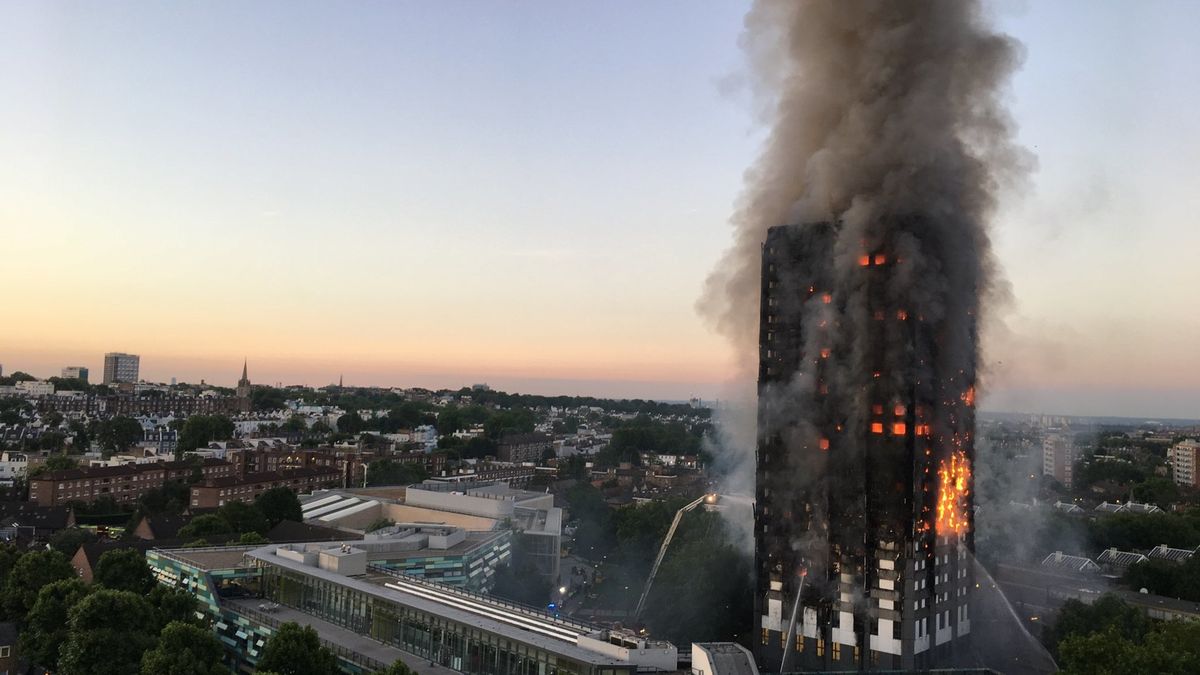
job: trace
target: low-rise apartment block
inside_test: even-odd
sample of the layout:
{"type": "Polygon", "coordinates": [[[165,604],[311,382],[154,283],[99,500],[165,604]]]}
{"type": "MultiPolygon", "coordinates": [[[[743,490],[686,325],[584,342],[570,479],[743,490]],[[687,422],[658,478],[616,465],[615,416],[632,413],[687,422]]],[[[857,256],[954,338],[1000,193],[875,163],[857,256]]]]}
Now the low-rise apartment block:
{"type": "Polygon", "coordinates": [[[232,464],[218,460],[206,460],[199,464],[181,461],[79,468],[56,471],[38,476],[29,481],[30,490],[29,501],[44,506],[56,506],[77,502],[88,503],[107,497],[119,503],[131,503],[152,490],[160,488],[168,481],[190,479],[198,472],[203,479],[233,478],[235,470],[232,464]]]}
{"type": "Polygon", "coordinates": [[[208,479],[192,487],[190,503],[193,508],[217,508],[231,501],[241,501],[250,502],[265,491],[278,487],[287,487],[297,494],[309,493],[316,489],[336,487],[341,483],[341,473],[334,467],[311,467],[298,469],[274,472],[248,473],[241,477],[233,476],[208,479]]]}

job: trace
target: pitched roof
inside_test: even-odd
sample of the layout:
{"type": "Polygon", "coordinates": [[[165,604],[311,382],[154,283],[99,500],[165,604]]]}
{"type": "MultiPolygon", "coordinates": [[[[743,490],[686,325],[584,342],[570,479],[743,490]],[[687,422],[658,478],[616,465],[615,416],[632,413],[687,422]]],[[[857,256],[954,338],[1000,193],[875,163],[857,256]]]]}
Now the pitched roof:
{"type": "Polygon", "coordinates": [[[176,538],[180,529],[186,525],[190,520],[189,516],[170,514],[160,514],[145,517],[144,520],[149,528],[153,539],[158,540],[176,538]]]}
{"type": "Polygon", "coordinates": [[[1169,548],[1166,544],[1161,544],[1150,551],[1147,556],[1154,559],[1165,560],[1172,562],[1182,562],[1188,560],[1194,555],[1195,551],[1190,549],[1169,548]]]}
{"type": "Polygon", "coordinates": [[[1049,554],[1042,560],[1041,566],[1061,571],[1076,572],[1092,572],[1099,571],[1099,566],[1089,558],[1064,554],[1060,551],[1049,554]]]}
{"type": "Polygon", "coordinates": [[[1120,567],[1128,567],[1134,564],[1147,561],[1147,557],[1139,553],[1122,551],[1114,548],[1110,548],[1102,552],[1098,557],[1097,562],[1120,567]]]}
{"type": "Polygon", "coordinates": [[[144,552],[161,544],[137,539],[113,540],[101,542],[94,542],[81,544],[75,555],[78,556],[81,551],[88,566],[94,569],[101,556],[108,551],[127,549],[134,549],[144,552]]]}
{"type": "Polygon", "coordinates": [[[12,523],[40,529],[58,530],[70,527],[72,520],[72,509],[67,506],[41,506],[28,502],[0,502],[0,524],[8,525],[12,523]]]}

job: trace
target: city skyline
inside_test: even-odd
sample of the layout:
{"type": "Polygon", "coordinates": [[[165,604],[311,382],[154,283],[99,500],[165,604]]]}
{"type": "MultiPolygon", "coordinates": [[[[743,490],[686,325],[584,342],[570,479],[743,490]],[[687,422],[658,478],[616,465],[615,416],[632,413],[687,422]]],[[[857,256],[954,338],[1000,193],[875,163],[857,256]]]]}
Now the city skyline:
{"type": "MultiPolygon", "coordinates": [[[[13,104],[0,113],[0,150],[13,160],[0,169],[0,225],[7,243],[0,281],[30,291],[5,297],[0,364],[47,378],[76,363],[99,373],[104,351],[142,354],[145,379],[234,384],[245,356],[254,382],[326,385],[343,373],[348,384],[439,387],[485,381],[505,390],[668,399],[729,397],[737,359],[693,311],[704,277],[729,241],[728,219],[762,138],[736,46],[741,6],[629,5],[621,13],[597,7],[481,7],[449,3],[435,9],[375,8],[350,17],[312,6],[288,13],[282,5],[60,10],[52,4],[0,8],[0,89],[13,104]],[[456,31],[462,43],[430,39],[456,31]]],[[[992,234],[1013,297],[1006,330],[986,329],[983,409],[1167,417],[1200,417],[1199,355],[1192,346],[1200,318],[1186,312],[1200,269],[1168,254],[1200,245],[1189,168],[1200,158],[1191,88],[1200,58],[1187,33],[1200,8],[1157,2],[1157,11],[1079,3],[1023,7],[998,3],[998,26],[1025,44],[1026,59],[1010,93],[1020,141],[1038,157],[1038,168],[1025,192],[1007,198],[992,234]]]]}

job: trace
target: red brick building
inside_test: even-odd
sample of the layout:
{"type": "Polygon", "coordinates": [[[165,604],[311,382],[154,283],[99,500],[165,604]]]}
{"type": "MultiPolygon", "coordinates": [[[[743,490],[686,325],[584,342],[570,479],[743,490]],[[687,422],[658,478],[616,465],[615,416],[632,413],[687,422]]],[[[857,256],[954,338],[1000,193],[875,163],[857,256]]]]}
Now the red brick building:
{"type": "Polygon", "coordinates": [[[270,489],[277,487],[287,487],[297,494],[309,493],[316,489],[341,486],[342,474],[336,467],[313,467],[276,472],[249,473],[242,477],[233,476],[209,479],[192,487],[190,505],[194,508],[216,508],[230,501],[253,501],[257,496],[270,489]]]}
{"type": "Polygon", "coordinates": [[[208,459],[200,464],[178,461],[103,467],[91,467],[61,470],[41,475],[30,479],[29,501],[42,506],[58,506],[75,502],[90,503],[106,496],[119,503],[132,503],[148,492],[162,487],[169,480],[184,480],[192,477],[199,471],[201,479],[233,478],[236,474],[235,466],[220,460],[208,459]]]}

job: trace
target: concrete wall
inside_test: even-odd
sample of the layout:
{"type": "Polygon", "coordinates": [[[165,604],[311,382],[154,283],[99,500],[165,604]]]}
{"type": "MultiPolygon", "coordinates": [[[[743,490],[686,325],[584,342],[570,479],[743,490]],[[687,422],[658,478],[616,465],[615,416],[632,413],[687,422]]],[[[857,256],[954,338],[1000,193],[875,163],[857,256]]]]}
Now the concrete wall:
{"type": "Polygon", "coordinates": [[[407,490],[405,501],[408,505],[480,516],[490,518],[503,519],[511,516],[514,505],[512,500],[493,499],[482,497],[475,497],[460,493],[430,491],[411,487],[407,490]]]}

